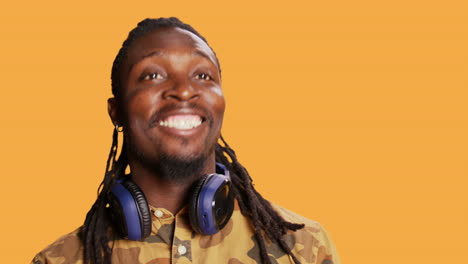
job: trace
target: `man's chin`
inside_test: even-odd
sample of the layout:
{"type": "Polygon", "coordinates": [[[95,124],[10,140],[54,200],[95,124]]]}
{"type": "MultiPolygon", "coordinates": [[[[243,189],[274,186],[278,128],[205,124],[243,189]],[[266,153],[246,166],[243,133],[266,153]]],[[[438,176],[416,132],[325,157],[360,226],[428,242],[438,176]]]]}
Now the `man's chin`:
{"type": "Polygon", "coordinates": [[[207,157],[203,155],[196,157],[185,158],[166,156],[163,155],[159,160],[157,168],[159,175],[164,179],[176,182],[184,180],[193,177],[197,177],[201,175],[205,167],[207,157]]]}
{"type": "Polygon", "coordinates": [[[178,182],[186,180],[191,178],[200,176],[204,170],[206,163],[207,159],[207,155],[200,155],[196,156],[190,155],[160,155],[157,159],[153,159],[146,157],[140,153],[134,153],[137,160],[144,167],[151,171],[152,171],[162,179],[173,182],[178,182]]]}
{"type": "Polygon", "coordinates": [[[192,177],[199,177],[204,172],[207,161],[207,159],[211,156],[210,153],[214,153],[215,143],[211,147],[207,148],[207,144],[200,143],[195,145],[185,144],[176,148],[167,143],[167,146],[159,146],[155,147],[159,153],[145,154],[135,145],[129,140],[127,149],[132,157],[144,167],[150,171],[152,171],[162,179],[176,182],[186,180],[192,177]]]}

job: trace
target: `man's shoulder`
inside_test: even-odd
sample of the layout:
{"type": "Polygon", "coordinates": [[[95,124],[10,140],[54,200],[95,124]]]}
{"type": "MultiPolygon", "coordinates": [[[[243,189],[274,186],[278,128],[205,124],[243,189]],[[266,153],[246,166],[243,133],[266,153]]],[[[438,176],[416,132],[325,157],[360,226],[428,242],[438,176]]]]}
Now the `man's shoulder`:
{"type": "MultiPolygon", "coordinates": [[[[307,218],[291,211],[285,208],[270,202],[271,205],[279,214],[285,221],[297,224],[304,224],[304,228],[298,230],[303,230],[309,233],[314,234],[315,237],[325,243],[329,241],[324,241],[329,239],[328,234],[324,227],[318,222],[307,218]]],[[[299,232],[300,235],[303,232],[299,232]]]]}
{"type": "Polygon", "coordinates": [[[82,244],[80,239],[78,235],[79,231],[79,228],[61,237],[37,254],[32,260],[31,264],[57,264],[66,263],[75,264],[82,263],[82,244]]]}
{"type": "Polygon", "coordinates": [[[304,228],[298,230],[294,232],[292,231],[288,232],[285,237],[286,242],[291,244],[295,253],[302,257],[304,263],[330,263],[337,264],[341,263],[337,253],[336,248],[333,242],[324,227],[318,222],[307,218],[300,215],[280,206],[270,202],[272,208],[276,210],[285,221],[298,224],[304,224],[304,228]]]}
{"type": "Polygon", "coordinates": [[[284,220],[294,223],[303,224],[308,227],[312,227],[319,228],[322,226],[319,223],[313,220],[307,218],[289,210],[285,208],[274,203],[270,202],[272,208],[276,210],[284,220]]]}

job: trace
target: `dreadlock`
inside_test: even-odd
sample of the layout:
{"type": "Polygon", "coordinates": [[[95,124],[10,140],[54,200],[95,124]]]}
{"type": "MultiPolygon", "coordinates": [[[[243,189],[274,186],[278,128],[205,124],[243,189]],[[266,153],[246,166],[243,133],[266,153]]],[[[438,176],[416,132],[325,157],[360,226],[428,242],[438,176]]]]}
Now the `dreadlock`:
{"type": "MultiPolygon", "coordinates": [[[[284,240],[284,236],[288,230],[295,231],[304,227],[304,224],[297,224],[286,221],[272,208],[271,204],[260,195],[255,189],[248,171],[239,163],[234,151],[221,135],[220,139],[222,144],[217,144],[215,149],[216,161],[226,166],[230,172],[233,186],[233,191],[242,213],[251,218],[255,233],[255,237],[259,244],[261,257],[264,264],[272,264],[266,248],[266,238],[272,243],[277,243],[284,252],[290,256],[296,264],[300,263],[284,240]]],[[[84,224],[80,230],[79,235],[84,247],[84,264],[111,264],[112,249],[108,244],[116,239],[111,231],[111,222],[106,208],[108,200],[108,195],[117,178],[124,176],[128,161],[124,138],[119,158],[117,160],[118,142],[118,132],[116,127],[113,134],[112,144],[106,165],[104,178],[99,187],[97,199],[87,214],[84,224]]],[[[112,92],[115,98],[119,101],[122,85],[120,81],[120,70],[130,45],[137,39],[148,33],[160,28],[177,27],[191,32],[208,44],[205,38],[189,25],[185,24],[175,17],[170,18],[146,19],[140,22],[128,35],[114,61],[111,74],[112,92]]],[[[218,58],[215,59],[219,67],[218,58]]]]}

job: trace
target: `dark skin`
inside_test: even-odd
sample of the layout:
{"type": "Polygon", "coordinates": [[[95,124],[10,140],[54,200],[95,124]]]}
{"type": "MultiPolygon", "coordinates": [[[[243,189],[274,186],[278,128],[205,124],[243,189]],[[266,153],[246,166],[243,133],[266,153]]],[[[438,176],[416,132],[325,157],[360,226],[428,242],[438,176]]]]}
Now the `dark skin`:
{"type": "Polygon", "coordinates": [[[177,28],[166,28],[149,32],[130,46],[120,74],[123,87],[120,100],[113,98],[108,99],[108,111],[113,123],[123,126],[125,137],[138,152],[158,167],[162,155],[189,162],[200,157],[204,160],[201,173],[190,175],[179,181],[170,180],[152,167],[147,166],[131,151],[127,150],[133,181],[137,183],[152,206],[164,208],[175,214],[185,205],[190,188],[202,175],[215,172],[215,157],[214,148],[220,135],[225,107],[224,97],[222,93],[219,69],[215,55],[205,42],[191,32],[177,28]],[[177,128],[162,124],[166,121],[179,118],[194,120],[202,123],[192,128],[177,128]]]}

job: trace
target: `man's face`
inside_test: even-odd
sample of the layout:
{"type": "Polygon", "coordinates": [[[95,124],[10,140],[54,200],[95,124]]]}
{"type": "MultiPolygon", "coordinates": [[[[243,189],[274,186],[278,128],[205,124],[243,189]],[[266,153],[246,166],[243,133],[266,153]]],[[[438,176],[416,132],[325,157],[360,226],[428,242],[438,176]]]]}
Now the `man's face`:
{"type": "Polygon", "coordinates": [[[168,157],[186,162],[202,157],[214,157],[214,148],[220,135],[225,107],[225,103],[221,88],[221,83],[218,65],[214,54],[205,42],[191,32],[177,28],[166,28],[150,32],[134,42],[129,48],[120,73],[122,86],[121,99],[118,105],[124,125],[125,135],[131,146],[139,155],[156,164],[164,157],[168,157]]]}

